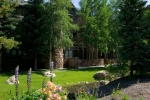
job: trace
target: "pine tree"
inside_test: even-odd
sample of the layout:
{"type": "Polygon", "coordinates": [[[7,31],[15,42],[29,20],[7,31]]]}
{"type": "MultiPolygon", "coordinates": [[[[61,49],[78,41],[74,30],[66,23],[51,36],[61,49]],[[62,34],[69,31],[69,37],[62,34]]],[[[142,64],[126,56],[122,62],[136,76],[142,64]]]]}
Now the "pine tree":
{"type": "Polygon", "coordinates": [[[18,22],[18,20],[17,15],[16,17],[13,13],[15,9],[16,5],[17,7],[17,2],[12,1],[8,0],[0,0],[0,71],[2,66],[1,63],[2,65],[2,48],[10,49],[14,47],[20,43],[14,40],[14,33],[13,33],[15,29],[18,22]]]}
{"type": "MultiPolygon", "coordinates": [[[[120,13],[119,17],[120,25],[120,30],[119,35],[120,41],[120,48],[121,58],[125,61],[130,62],[130,75],[133,76],[133,65],[138,64],[138,61],[143,59],[143,53],[144,49],[143,40],[143,31],[142,33],[143,28],[142,19],[144,12],[146,2],[145,2],[142,0],[122,0],[121,4],[120,5],[120,13]]],[[[136,67],[138,67],[137,65],[136,67]]]]}
{"type": "Polygon", "coordinates": [[[24,5],[24,12],[23,16],[24,16],[21,22],[19,23],[18,28],[18,34],[22,35],[21,36],[20,40],[22,41],[22,45],[21,47],[24,51],[25,55],[24,56],[25,60],[32,59],[34,59],[34,70],[37,70],[37,63],[38,61],[41,62],[45,59],[45,57],[49,50],[48,45],[47,47],[48,41],[48,32],[47,35],[44,31],[45,25],[46,23],[44,18],[45,16],[45,10],[46,10],[44,5],[43,0],[32,0],[34,1],[29,1],[27,5],[24,5]]]}
{"type": "MultiPolygon", "coordinates": [[[[3,46],[9,49],[10,49],[16,45],[13,43],[18,43],[15,41],[13,41],[14,34],[13,31],[15,30],[17,23],[19,19],[18,17],[17,19],[17,15],[16,17],[13,12],[14,12],[16,5],[17,7],[17,2],[6,0],[1,0],[0,3],[0,37],[4,39],[2,39],[1,42],[0,44],[3,44],[3,46]],[[12,39],[8,39],[8,41],[6,44],[7,38],[12,38],[12,39]],[[7,43],[12,43],[11,45],[7,43]],[[2,41],[3,40],[4,40],[6,41],[2,41]],[[9,46],[7,46],[8,44],[9,46]],[[6,43],[3,43],[4,42],[6,43]],[[4,45],[5,44],[7,45],[4,45]]],[[[0,45],[0,47],[2,47],[2,45],[0,45]]]]}

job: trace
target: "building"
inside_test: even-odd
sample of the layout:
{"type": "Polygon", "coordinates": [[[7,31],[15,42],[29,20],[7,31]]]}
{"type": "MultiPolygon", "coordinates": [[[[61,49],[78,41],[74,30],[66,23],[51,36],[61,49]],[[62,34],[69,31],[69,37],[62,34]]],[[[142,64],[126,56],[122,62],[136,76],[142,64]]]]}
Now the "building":
{"type": "MultiPolygon", "coordinates": [[[[64,50],[63,51],[64,54],[62,54],[64,58],[62,61],[63,61],[63,67],[70,68],[76,68],[80,66],[98,66],[102,65],[107,64],[110,60],[107,60],[111,58],[111,60],[113,63],[115,62],[114,57],[115,59],[115,53],[113,52],[111,52],[107,54],[105,54],[91,47],[88,47],[84,45],[80,37],[80,33],[75,31],[72,32],[73,36],[74,46],[70,48],[67,48],[64,50]],[[104,58],[108,58],[106,59],[104,61],[104,58]]],[[[23,50],[17,49],[14,49],[10,50],[5,50],[3,51],[2,64],[2,68],[5,69],[13,69],[18,65],[19,65],[21,69],[29,69],[30,67],[33,68],[34,64],[34,59],[30,59],[26,60],[23,59],[23,50]]],[[[73,18],[74,22],[75,23],[79,25],[79,26],[83,24],[80,18],[78,17],[76,8],[75,7],[71,9],[69,9],[69,16],[73,18]]],[[[18,3],[19,3],[19,7],[17,7],[16,12],[17,16],[18,16],[21,18],[23,18],[24,10],[24,5],[28,4],[27,3],[27,0],[19,0],[18,3]]],[[[37,67],[40,68],[44,68],[45,66],[45,64],[43,63],[37,62],[37,67]]]]}

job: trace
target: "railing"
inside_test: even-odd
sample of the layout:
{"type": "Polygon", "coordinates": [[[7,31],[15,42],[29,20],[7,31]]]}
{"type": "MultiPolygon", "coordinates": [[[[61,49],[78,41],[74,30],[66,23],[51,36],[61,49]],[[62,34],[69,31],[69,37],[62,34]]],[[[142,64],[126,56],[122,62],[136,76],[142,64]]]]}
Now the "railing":
{"type": "Polygon", "coordinates": [[[99,66],[104,65],[104,59],[95,59],[91,60],[85,59],[79,59],[79,65],[77,65],[81,67],[90,66],[99,66]]]}
{"type": "Polygon", "coordinates": [[[69,68],[75,68],[82,67],[97,66],[101,66],[105,64],[114,64],[116,62],[115,59],[105,59],[107,60],[101,59],[91,59],[93,60],[89,59],[91,60],[87,59],[79,59],[76,57],[74,58],[67,58],[66,57],[64,66],[66,67],[67,66],[69,68]]]}

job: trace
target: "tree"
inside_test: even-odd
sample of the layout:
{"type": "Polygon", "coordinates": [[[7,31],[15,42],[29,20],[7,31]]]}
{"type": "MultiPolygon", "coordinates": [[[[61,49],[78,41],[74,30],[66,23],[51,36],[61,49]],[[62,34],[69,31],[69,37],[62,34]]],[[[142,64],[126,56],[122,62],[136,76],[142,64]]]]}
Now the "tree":
{"type": "Polygon", "coordinates": [[[109,50],[110,52],[110,44],[111,40],[110,31],[110,25],[109,25],[111,14],[112,14],[111,7],[108,2],[108,0],[81,0],[80,3],[81,8],[80,11],[80,16],[82,19],[84,23],[84,24],[81,29],[82,33],[82,38],[85,45],[88,45],[88,47],[93,47],[97,49],[102,52],[107,53],[109,50]]]}
{"type": "Polygon", "coordinates": [[[116,55],[116,60],[118,64],[120,62],[119,53],[119,48],[118,43],[119,45],[118,31],[120,27],[119,24],[119,18],[118,20],[119,12],[119,8],[120,0],[110,0],[109,7],[110,5],[112,13],[110,18],[109,21],[109,27],[110,25],[109,29],[111,38],[111,43],[110,41],[111,45],[110,43],[111,48],[115,51],[116,55]]]}
{"type": "Polygon", "coordinates": [[[16,1],[5,0],[1,0],[0,3],[0,69],[1,71],[2,55],[2,48],[10,49],[14,47],[20,43],[14,40],[14,35],[13,31],[15,30],[18,20],[17,15],[16,17],[13,13],[15,9],[15,8],[17,5],[17,1],[15,2],[16,1]]]}
{"type": "Polygon", "coordinates": [[[120,47],[121,58],[127,62],[130,62],[130,75],[133,76],[133,67],[136,63],[137,65],[140,59],[141,61],[144,57],[143,58],[143,53],[145,50],[144,46],[145,46],[144,42],[143,41],[143,34],[144,36],[142,29],[143,31],[143,24],[142,19],[144,12],[146,6],[144,5],[147,3],[141,0],[122,0],[122,2],[120,4],[120,12],[119,16],[120,26],[120,30],[118,35],[120,39],[119,38],[120,45],[119,43],[120,47]]]}
{"type": "Polygon", "coordinates": [[[49,62],[51,62],[51,56],[52,58],[51,51],[54,54],[52,59],[53,59],[55,64],[55,68],[62,68],[63,66],[63,48],[73,46],[72,35],[71,31],[73,30],[77,30],[78,28],[78,26],[73,23],[73,19],[69,16],[69,12],[68,10],[73,8],[72,4],[70,0],[48,0],[50,1],[46,3],[47,15],[47,29],[46,29],[49,34],[49,41],[50,51],[49,62]]]}
{"type": "Polygon", "coordinates": [[[48,65],[47,65],[48,67],[51,61],[52,57],[51,51],[52,53],[52,50],[55,55],[57,54],[59,56],[54,57],[55,67],[57,68],[62,67],[63,63],[62,61],[60,65],[61,58],[63,61],[63,50],[62,48],[68,47],[73,45],[72,39],[71,41],[72,35],[71,30],[79,28],[71,22],[73,22],[74,21],[70,18],[68,10],[69,9],[73,8],[70,0],[62,0],[64,1],[58,0],[52,0],[44,2],[42,1],[44,0],[34,0],[31,2],[29,2],[29,4],[25,6],[26,11],[25,12],[24,17],[21,24],[20,23],[22,30],[21,34],[22,38],[22,45],[26,52],[26,56],[32,58],[34,57],[35,61],[35,66],[34,68],[36,71],[37,67],[37,59],[41,61],[46,61],[47,57],[48,53],[50,56],[47,58],[49,58],[48,65]]]}
{"type": "Polygon", "coordinates": [[[49,34],[45,32],[45,23],[46,25],[45,18],[45,10],[46,10],[44,5],[43,0],[32,0],[34,1],[29,1],[27,5],[24,5],[24,13],[23,15],[24,17],[18,26],[18,34],[22,35],[21,36],[20,40],[22,41],[22,45],[21,47],[24,51],[25,55],[24,56],[25,60],[32,59],[34,59],[34,70],[37,70],[37,62],[43,62],[49,50],[49,46],[47,45],[48,43],[48,39],[49,39],[47,35],[49,34]]]}

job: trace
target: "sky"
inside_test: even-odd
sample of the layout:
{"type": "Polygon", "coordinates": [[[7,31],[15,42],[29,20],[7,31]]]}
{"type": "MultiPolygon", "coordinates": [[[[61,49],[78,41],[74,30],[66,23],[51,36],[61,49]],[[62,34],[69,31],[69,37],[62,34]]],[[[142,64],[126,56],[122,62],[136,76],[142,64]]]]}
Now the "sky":
{"type": "MultiPolygon", "coordinates": [[[[81,0],[72,0],[72,2],[76,8],[79,8],[79,1],[81,0]]],[[[150,4],[150,0],[146,0],[144,1],[148,1],[147,4],[150,4]]]]}

